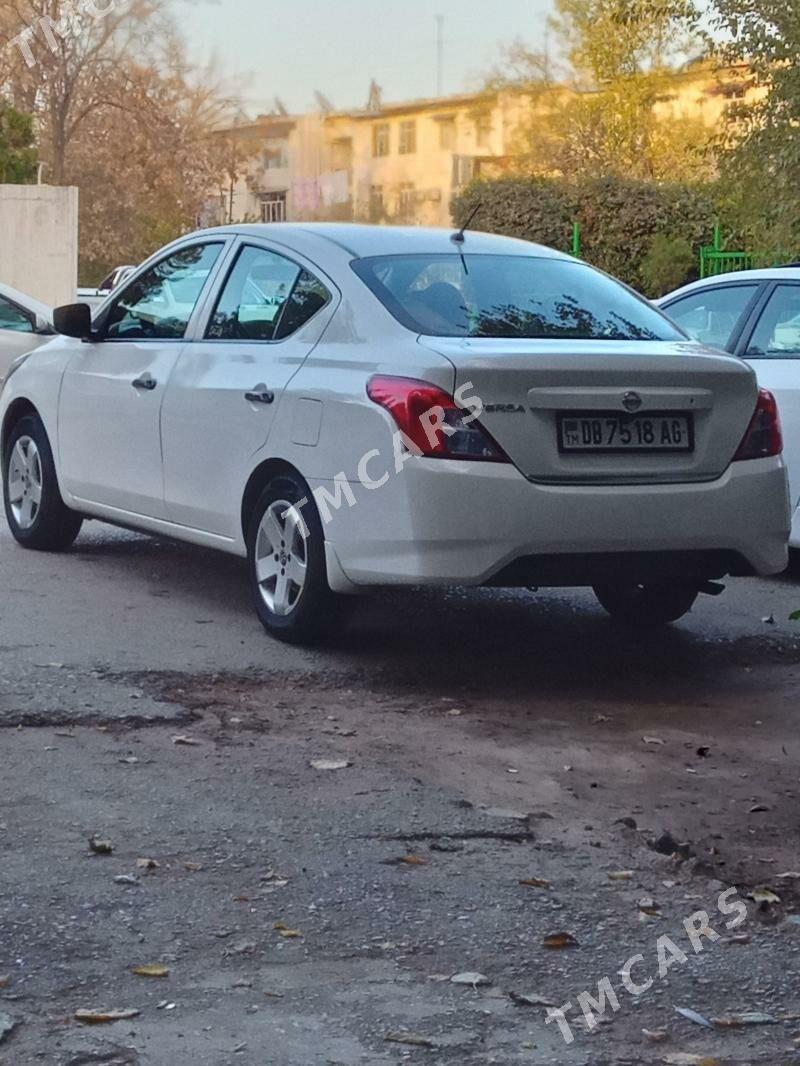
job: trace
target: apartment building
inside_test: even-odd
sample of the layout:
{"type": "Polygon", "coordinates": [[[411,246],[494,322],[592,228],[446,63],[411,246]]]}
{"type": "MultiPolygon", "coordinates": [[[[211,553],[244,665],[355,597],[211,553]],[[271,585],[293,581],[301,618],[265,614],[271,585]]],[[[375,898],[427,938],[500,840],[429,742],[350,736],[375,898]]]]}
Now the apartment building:
{"type": "MultiPolygon", "coordinates": [[[[216,134],[230,157],[228,188],[221,188],[209,203],[207,222],[242,221],[349,220],[441,226],[450,224],[452,200],[473,178],[500,173],[513,161],[521,124],[537,108],[547,109],[546,99],[517,91],[482,92],[384,105],[374,85],[367,108],[339,112],[328,107],[305,115],[288,115],[282,108],[253,120],[243,119],[216,134]]],[[[731,100],[743,98],[752,92],[747,67],[736,67],[720,74],[700,63],[676,74],[655,105],[657,115],[697,119],[709,128],[718,124],[731,100]]]]}

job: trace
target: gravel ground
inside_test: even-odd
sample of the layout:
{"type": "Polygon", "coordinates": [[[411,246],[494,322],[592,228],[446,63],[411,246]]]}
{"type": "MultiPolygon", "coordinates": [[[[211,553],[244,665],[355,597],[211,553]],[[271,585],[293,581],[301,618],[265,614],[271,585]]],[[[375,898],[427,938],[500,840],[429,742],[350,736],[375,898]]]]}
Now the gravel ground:
{"type": "Polygon", "coordinates": [[[797,813],[799,636],[786,619],[800,601],[800,581],[735,582],[724,600],[705,602],[682,624],[656,636],[618,631],[583,594],[401,593],[375,597],[337,647],[320,654],[284,648],[265,639],[250,615],[239,562],[96,527],[64,558],[17,552],[0,529],[0,581],[6,590],[0,627],[0,733],[4,756],[0,796],[0,1061],[3,1066],[117,1064],[160,1066],[308,1066],[420,1062],[471,1064],[800,1064],[800,866],[797,813]],[[578,998],[608,976],[620,1002],[592,1028],[584,1021],[578,998]],[[718,936],[696,954],[683,922],[701,910],[718,936]],[[569,1003],[573,1042],[567,1045],[545,1006],[569,1003]],[[654,984],[637,997],[625,991],[620,970],[635,955],[634,981],[654,984]],[[75,1013],[139,1012],[124,1020],[86,1026],[75,1013]],[[748,909],[740,926],[719,910],[720,895],[748,909]],[[658,952],[672,964],[661,980],[658,952]]]}

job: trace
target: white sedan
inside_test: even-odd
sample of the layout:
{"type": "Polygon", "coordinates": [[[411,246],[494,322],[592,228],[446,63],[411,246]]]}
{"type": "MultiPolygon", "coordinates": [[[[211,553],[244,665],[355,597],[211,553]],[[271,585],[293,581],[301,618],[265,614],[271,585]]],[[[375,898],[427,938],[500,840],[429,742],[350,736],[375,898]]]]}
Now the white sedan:
{"type": "Polygon", "coordinates": [[[752,365],[762,386],[772,391],[776,397],[781,415],[785,440],[785,457],[790,473],[794,518],[790,542],[792,547],[800,549],[800,268],[790,266],[730,273],[698,281],[675,291],[658,302],[660,307],[692,337],[707,345],[735,354],[752,365]]]}
{"type": "Polygon", "coordinates": [[[693,343],[654,308],[609,277],[570,257],[532,244],[485,234],[347,225],[282,224],[227,227],[196,233],[156,253],[105,305],[93,323],[85,304],[57,309],[56,326],[63,335],[16,366],[0,395],[0,425],[6,514],[13,536],[26,548],[61,551],[72,543],[87,517],[247,556],[256,613],[269,632],[283,640],[310,641],[338,629],[341,609],[356,594],[381,585],[592,586],[609,613],[635,626],[671,622],[688,612],[700,592],[717,593],[724,575],[776,574],[786,566],[789,506],[777,405],[744,363],[693,343]]]}
{"type": "Polygon", "coordinates": [[[53,337],[52,311],[48,306],[6,285],[0,284],[0,386],[11,365],[17,357],[41,345],[53,337]]]}

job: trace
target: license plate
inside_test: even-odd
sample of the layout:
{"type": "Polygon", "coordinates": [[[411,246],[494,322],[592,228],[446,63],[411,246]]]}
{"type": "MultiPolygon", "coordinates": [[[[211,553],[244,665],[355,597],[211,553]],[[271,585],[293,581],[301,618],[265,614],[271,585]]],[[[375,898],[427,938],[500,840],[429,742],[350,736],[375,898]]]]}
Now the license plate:
{"type": "Polygon", "coordinates": [[[694,429],[692,416],[663,413],[650,413],[639,415],[594,413],[558,414],[558,445],[561,453],[690,453],[694,451],[694,429]]]}

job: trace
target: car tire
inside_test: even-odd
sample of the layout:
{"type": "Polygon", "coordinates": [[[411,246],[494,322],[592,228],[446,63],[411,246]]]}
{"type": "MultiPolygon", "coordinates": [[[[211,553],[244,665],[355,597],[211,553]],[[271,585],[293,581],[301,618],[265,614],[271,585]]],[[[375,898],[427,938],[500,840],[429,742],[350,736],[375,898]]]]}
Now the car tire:
{"type": "Polygon", "coordinates": [[[673,623],[688,613],[694,605],[699,595],[699,590],[696,585],[647,583],[626,585],[619,584],[597,585],[593,590],[601,605],[615,620],[637,628],[653,628],[673,623]]]}
{"type": "Polygon", "coordinates": [[[250,581],[256,612],[264,627],[270,635],[286,643],[310,645],[324,642],[341,632],[348,604],[346,597],[336,595],[329,587],[322,524],[310,491],[298,474],[287,472],[275,477],[266,485],[255,507],[248,532],[248,561],[250,581]]]}
{"type": "Polygon", "coordinates": [[[79,533],[83,522],[82,516],[66,506],[61,495],[51,447],[45,428],[37,415],[26,415],[14,426],[4,453],[3,476],[5,514],[11,533],[19,544],[28,549],[47,552],[64,551],[72,545],[79,533]]]}

